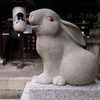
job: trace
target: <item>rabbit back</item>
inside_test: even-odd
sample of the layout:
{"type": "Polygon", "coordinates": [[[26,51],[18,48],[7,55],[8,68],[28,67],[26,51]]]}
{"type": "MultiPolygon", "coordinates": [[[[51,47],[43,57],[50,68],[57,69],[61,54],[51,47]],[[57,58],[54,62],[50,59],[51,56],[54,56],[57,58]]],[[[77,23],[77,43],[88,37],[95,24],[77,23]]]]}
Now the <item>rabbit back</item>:
{"type": "Polygon", "coordinates": [[[94,81],[94,80],[97,76],[99,67],[98,61],[94,55],[86,50],[82,49],[78,49],[78,51],[74,51],[72,54],[72,52],[70,53],[65,57],[64,58],[62,61],[60,69],[60,73],[62,77],[66,80],[66,83],[77,85],[81,85],[88,84],[94,81]]]}

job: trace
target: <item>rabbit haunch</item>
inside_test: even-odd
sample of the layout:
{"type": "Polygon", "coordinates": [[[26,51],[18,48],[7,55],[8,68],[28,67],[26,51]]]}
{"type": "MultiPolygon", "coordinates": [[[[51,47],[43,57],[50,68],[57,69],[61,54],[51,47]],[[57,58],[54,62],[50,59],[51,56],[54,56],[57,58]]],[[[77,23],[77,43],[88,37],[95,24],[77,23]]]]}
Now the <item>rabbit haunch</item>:
{"type": "Polygon", "coordinates": [[[44,70],[42,74],[39,75],[38,82],[43,84],[52,83],[56,85],[65,85],[66,83],[70,84],[79,85],[89,84],[89,83],[93,82],[96,77],[98,73],[98,66],[99,68],[98,62],[96,58],[93,54],[86,50],[81,47],[85,45],[85,43],[82,35],[81,32],[77,26],[69,22],[63,20],[53,11],[49,9],[40,9],[30,13],[29,21],[31,24],[33,29],[37,35],[37,41],[36,46],[37,50],[43,61],[44,70]]]}

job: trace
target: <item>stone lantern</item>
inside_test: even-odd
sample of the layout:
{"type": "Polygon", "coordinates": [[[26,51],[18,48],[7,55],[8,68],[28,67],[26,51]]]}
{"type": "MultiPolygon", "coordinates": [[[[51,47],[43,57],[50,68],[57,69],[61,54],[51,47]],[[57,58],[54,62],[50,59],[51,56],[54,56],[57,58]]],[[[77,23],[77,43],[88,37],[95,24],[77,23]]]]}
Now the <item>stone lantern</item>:
{"type": "Polygon", "coordinates": [[[8,6],[14,8],[12,10],[13,24],[13,28],[19,35],[20,33],[20,41],[19,41],[21,48],[20,46],[21,51],[20,49],[21,53],[21,59],[23,62],[23,49],[24,43],[23,45],[24,41],[23,32],[25,31],[26,27],[27,20],[26,19],[26,8],[31,6],[35,6],[34,5],[32,0],[2,0],[2,3],[8,6]]]}

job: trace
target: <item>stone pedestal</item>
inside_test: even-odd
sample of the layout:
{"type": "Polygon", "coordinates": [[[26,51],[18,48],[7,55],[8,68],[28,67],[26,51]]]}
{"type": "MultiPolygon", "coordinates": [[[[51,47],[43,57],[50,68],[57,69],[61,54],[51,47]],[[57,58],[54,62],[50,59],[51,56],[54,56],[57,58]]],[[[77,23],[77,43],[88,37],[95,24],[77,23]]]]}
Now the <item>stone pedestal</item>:
{"type": "Polygon", "coordinates": [[[70,85],[62,86],[56,86],[52,84],[39,84],[37,81],[37,76],[34,76],[32,80],[32,81],[27,83],[24,91],[20,100],[100,100],[100,82],[97,80],[96,80],[91,84],[83,86],[74,86],[70,85]]]}

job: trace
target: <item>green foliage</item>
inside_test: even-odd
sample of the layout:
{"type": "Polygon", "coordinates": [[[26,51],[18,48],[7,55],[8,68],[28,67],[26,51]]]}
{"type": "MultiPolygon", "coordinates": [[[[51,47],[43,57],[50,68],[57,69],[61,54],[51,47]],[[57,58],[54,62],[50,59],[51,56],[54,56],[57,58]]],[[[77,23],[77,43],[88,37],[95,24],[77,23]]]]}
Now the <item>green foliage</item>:
{"type": "Polygon", "coordinates": [[[97,77],[97,78],[100,82],[100,73],[97,77]]]}
{"type": "MultiPolygon", "coordinates": [[[[100,82],[100,74],[98,74],[97,78],[100,82]]],[[[100,65],[99,63],[99,67],[100,69],[100,65]]]]}

